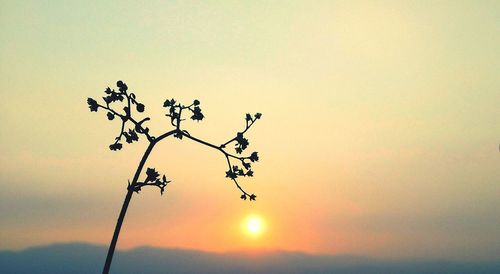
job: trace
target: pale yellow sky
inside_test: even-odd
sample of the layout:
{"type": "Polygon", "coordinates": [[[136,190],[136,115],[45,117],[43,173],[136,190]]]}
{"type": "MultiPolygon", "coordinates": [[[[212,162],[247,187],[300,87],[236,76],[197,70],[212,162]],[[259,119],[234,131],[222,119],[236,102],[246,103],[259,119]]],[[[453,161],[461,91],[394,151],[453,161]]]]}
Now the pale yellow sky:
{"type": "Polygon", "coordinates": [[[120,125],[108,122],[104,113],[89,113],[85,102],[87,97],[100,98],[105,87],[122,78],[146,105],[146,114],[152,118],[151,127],[155,134],[171,129],[161,107],[164,99],[173,97],[182,101],[201,100],[206,120],[186,126],[192,134],[220,144],[244,126],[244,113],[257,111],[265,114],[250,134],[251,150],[258,150],[262,160],[255,166],[255,177],[242,183],[259,197],[257,203],[240,202],[236,188],[225,177],[225,159],[218,153],[185,140],[167,139],[152,155],[148,164],[167,174],[173,181],[162,198],[155,189],[134,196],[120,237],[119,248],[148,245],[222,251],[251,248],[265,248],[327,253],[347,253],[385,257],[426,257],[483,259],[498,258],[500,243],[500,203],[500,121],[500,55],[500,5],[493,1],[292,1],[170,1],[124,2],[0,1],[0,109],[0,249],[16,249],[39,244],[66,241],[84,241],[108,244],[124,194],[127,180],[131,178],[146,143],[125,146],[119,153],[107,149],[120,125]],[[240,222],[251,214],[259,214],[266,220],[267,230],[261,237],[252,240],[240,230],[240,222]]]}

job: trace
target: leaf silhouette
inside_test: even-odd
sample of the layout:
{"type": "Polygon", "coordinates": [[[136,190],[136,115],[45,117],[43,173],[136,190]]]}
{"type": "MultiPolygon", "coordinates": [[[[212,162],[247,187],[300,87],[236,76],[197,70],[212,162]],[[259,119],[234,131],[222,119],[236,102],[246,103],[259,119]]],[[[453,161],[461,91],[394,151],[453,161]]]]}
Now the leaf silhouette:
{"type": "Polygon", "coordinates": [[[249,158],[252,162],[257,162],[259,159],[258,152],[253,152],[249,158]]]}
{"type": "Polygon", "coordinates": [[[237,174],[235,173],[231,170],[227,171],[226,172],[226,177],[233,179],[236,179],[237,178],[237,174]]]}
{"type": "Polygon", "coordinates": [[[144,112],[145,108],[146,107],[142,104],[141,103],[137,104],[136,108],[138,112],[144,112]]]}
{"type": "Polygon", "coordinates": [[[88,98],[87,101],[89,108],[91,112],[97,112],[98,108],[98,104],[97,103],[94,99],[90,98],[88,98]]]}
{"type": "Polygon", "coordinates": [[[153,168],[147,168],[146,175],[147,175],[146,182],[151,181],[149,182],[153,182],[159,177],[159,173],[153,168]]]}
{"type": "Polygon", "coordinates": [[[251,168],[251,164],[247,162],[244,162],[243,160],[242,165],[243,165],[246,170],[247,168],[247,170],[251,168]]]}
{"type": "Polygon", "coordinates": [[[200,109],[197,105],[196,108],[195,106],[192,112],[194,114],[191,117],[192,120],[200,121],[203,120],[204,116],[201,111],[201,107],[200,109]]]}
{"type": "Polygon", "coordinates": [[[235,151],[239,154],[240,154],[248,147],[249,143],[248,139],[247,139],[243,137],[243,133],[239,132],[236,137],[235,140],[237,142],[235,146],[235,151]]]}
{"type": "Polygon", "coordinates": [[[121,81],[117,81],[117,86],[118,86],[120,91],[122,92],[126,92],[128,90],[128,86],[123,82],[121,81]]]}
{"type": "Polygon", "coordinates": [[[120,143],[115,143],[113,144],[112,144],[109,146],[110,150],[114,151],[121,150],[122,146],[122,144],[120,143]]]}
{"type": "Polygon", "coordinates": [[[135,131],[136,130],[129,129],[128,132],[124,132],[123,135],[125,136],[127,144],[128,143],[132,143],[133,141],[137,141],[140,139],[135,131]]]}

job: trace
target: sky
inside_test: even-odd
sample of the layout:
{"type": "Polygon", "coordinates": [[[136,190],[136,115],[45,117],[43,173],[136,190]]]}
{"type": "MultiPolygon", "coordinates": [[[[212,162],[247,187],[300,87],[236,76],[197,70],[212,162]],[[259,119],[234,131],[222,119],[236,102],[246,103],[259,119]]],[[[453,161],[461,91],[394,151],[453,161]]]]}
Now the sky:
{"type": "Polygon", "coordinates": [[[127,186],[147,145],[145,141],[127,146],[117,153],[107,149],[121,127],[117,121],[107,121],[104,112],[89,113],[86,97],[100,98],[105,88],[122,79],[145,105],[151,131],[157,135],[172,129],[162,106],[165,99],[174,98],[187,103],[199,98],[206,120],[184,123],[190,134],[219,145],[244,128],[245,113],[264,113],[249,133],[250,151],[259,151],[260,160],[254,167],[255,177],[240,182],[258,197],[256,202],[241,201],[236,187],[225,177],[225,158],[218,152],[188,140],[166,139],[154,149],[146,165],[166,174],[172,180],[162,197],[156,189],[147,189],[132,198],[117,247],[123,249],[146,245],[216,251],[259,249],[301,251],[310,253],[353,254],[385,258],[436,258],[473,260],[491,260],[500,258],[500,107],[500,20],[499,1],[64,1],[0,1],[0,184],[0,249],[20,249],[36,245],[74,241],[108,244],[127,186]],[[249,237],[240,226],[249,215],[259,215],[265,222],[265,231],[258,237],[249,237]]]}

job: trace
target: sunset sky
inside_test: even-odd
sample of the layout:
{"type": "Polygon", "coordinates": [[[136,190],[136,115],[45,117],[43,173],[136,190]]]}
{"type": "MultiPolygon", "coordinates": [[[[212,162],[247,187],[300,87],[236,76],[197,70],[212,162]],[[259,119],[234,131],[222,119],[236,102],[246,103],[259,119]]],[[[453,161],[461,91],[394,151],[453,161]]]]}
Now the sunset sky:
{"type": "Polygon", "coordinates": [[[438,258],[479,260],[500,258],[500,1],[53,1],[0,1],[0,249],[20,249],[36,245],[73,241],[109,244],[127,186],[146,147],[146,139],[113,153],[108,147],[121,127],[118,121],[108,121],[104,112],[90,113],[85,99],[102,97],[104,89],[122,79],[145,105],[153,134],[157,135],[172,129],[162,106],[165,99],[172,97],[187,103],[199,98],[206,119],[199,123],[186,120],[185,127],[193,135],[220,145],[245,127],[244,114],[260,112],[264,115],[249,132],[250,151],[258,151],[261,159],[254,167],[255,177],[240,182],[258,197],[256,202],[241,201],[237,189],[225,176],[225,157],[215,150],[187,140],[168,138],[156,147],[146,165],[166,174],[171,181],[162,197],[157,189],[146,189],[132,199],[118,243],[119,250],[145,245],[215,251],[268,249],[334,254],[353,254],[387,258],[438,258]],[[259,216],[265,225],[261,234],[250,236],[243,223],[250,216],[259,216]]]}

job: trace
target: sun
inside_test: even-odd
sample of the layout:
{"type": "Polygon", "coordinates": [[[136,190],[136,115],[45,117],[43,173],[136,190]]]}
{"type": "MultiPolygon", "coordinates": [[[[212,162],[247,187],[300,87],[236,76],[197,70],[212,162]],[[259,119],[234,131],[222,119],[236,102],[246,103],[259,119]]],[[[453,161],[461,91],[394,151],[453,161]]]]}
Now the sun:
{"type": "Polygon", "coordinates": [[[263,220],[260,216],[254,215],[247,217],[244,222],[244,229],[246,233],[254,237],[261,235],[264,232],[265,228],[265,224],[263,220]]]}

